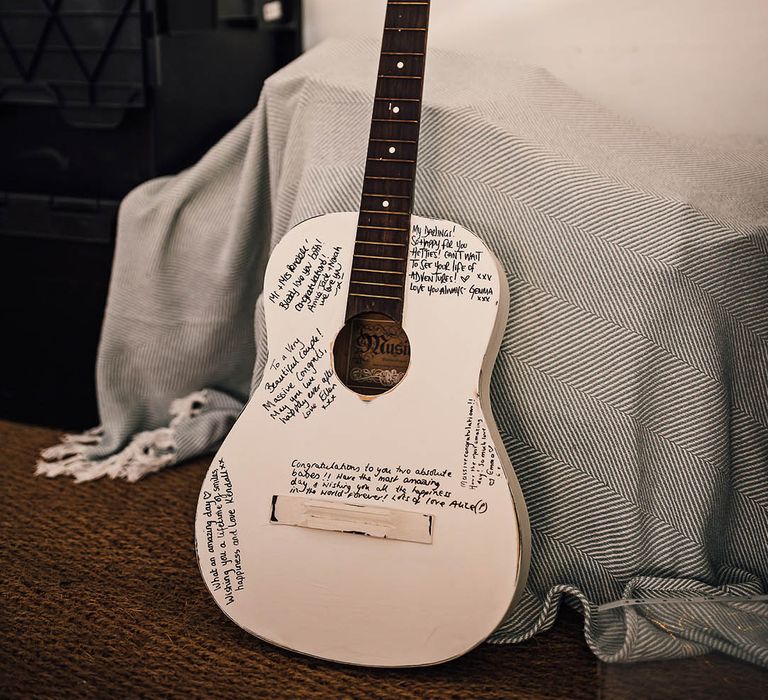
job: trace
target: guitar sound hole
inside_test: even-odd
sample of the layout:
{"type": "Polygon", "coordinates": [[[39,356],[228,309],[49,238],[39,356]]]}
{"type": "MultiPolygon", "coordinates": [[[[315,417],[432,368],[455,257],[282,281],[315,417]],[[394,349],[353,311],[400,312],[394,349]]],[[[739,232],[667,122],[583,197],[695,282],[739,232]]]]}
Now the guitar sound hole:
{"type": "Polygon", "coordinates": [[[333,348],[334,368],[341,382],[351,390],[363,396],[375,396],[389,391],[402,381],[407,371],[410,361],[410,346],[408,338],[401,325],[384,314],[369,312],[350,318],[337,336],[333,348]]]}

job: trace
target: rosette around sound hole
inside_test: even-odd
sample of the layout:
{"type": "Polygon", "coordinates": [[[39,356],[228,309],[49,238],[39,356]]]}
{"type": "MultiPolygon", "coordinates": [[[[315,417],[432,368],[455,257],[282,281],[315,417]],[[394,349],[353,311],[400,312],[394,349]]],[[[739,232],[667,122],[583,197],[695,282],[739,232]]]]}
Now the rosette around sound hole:
{"type": "Polygon", "coordinates": [[[355,316],[348,320],[337,336],[333,346],[334,368],[341,382],[351,390],[363,396],[374,396],[390,391],[400,383],[405,376],[410,363],[410,344],[407,336],[401,325],[384,314],[369,312],[355,316]]]}

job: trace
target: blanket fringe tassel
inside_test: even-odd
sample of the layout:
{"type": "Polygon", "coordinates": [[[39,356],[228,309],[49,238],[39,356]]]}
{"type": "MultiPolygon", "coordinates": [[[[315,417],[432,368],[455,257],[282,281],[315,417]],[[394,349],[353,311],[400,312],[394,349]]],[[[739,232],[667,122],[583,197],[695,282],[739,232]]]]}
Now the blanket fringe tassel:
{"type": "Polygon", "coordinates": [[[199,414],[207,401],[204,390],[173,401],[170,407],[172,419],[169,426],[136,434],[122,450],[104,459],[90,459],[87,455],[89,449],[99,445],[103,438],[103,428],[97,427],[80,434],[64,435],[59,444],[42,451],[36,466],[35,474],[48,477],[72,476],[78,484],[108,476],[113,479],[124,479],[132,483],[175,463],[177,459],[175,429],[181,421],[192,418],[199,414]]]}

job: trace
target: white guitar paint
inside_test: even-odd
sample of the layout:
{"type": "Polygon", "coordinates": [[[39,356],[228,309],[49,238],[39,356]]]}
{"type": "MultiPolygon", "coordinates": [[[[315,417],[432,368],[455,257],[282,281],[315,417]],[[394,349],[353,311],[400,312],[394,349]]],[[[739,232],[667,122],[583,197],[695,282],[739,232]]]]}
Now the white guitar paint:
{"type": "Polygon", "coordinates": [[[507,284],[496,258],[478,238],[455,224],[413,217],[403,324],[411,343],[411,362],[404,380],[389,392],[365,401],[340,383],[332,368],[332,344],[344,321],[358,213],[328,215],[308,220],[290,231],[273,252],[265,276],[264,295],[270,354],[262,381],[215,458],[203,484],[197,512],[196,543],[201,574],[218,605],[237,625],[273,644],[324,659],[371,666],[410,666],[434,664],[459,656],[483,641],[500,623],[524,587],[528,566],[529,534],[524,502],[492,417],[488,397],[489,379],[507,316],[507,284]]]}

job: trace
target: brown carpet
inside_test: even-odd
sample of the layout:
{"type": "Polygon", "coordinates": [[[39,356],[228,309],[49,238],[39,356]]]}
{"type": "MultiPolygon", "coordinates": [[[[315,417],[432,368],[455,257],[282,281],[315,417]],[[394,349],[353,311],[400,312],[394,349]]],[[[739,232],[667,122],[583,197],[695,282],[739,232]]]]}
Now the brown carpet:
{"type": "MultiPolygon", "coordinates": [[[[518,646],[483,645],[464,657],[443,666],[404,670],[371,670],[339,666],[278,650],[244,633],[219,612],[199,577],[193,547],[193,525],[197,494],[208,460],[195,460],[133,485],[105,480],[77,486],[69,479],[48,480],[34,477],[32,465],[38,450],[55,442],[55,431],[0,421],[0,467],[2,471],[0,530],[2,604],[0,658],[0,698],[131,697],[255,698],[542,698],[646,697],[643,679],[656,679],[658,667],[670,667],[677,682],[686,677],[687,697],[710,697],[708,689],[717,687],[729,697],[741,696],[747,680],[751,697],[759,697],[766,677],[758,670],[715,657],[668,664],[639,665],[626,672],[598,664],[583,642],[580,617],[566,610],[554,629],[518,646]]],[[[647,697],[677,697],[661,691],[680,687],[666,682],[649,690],[647,697]]]]}

